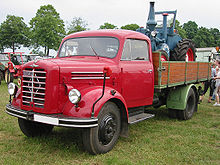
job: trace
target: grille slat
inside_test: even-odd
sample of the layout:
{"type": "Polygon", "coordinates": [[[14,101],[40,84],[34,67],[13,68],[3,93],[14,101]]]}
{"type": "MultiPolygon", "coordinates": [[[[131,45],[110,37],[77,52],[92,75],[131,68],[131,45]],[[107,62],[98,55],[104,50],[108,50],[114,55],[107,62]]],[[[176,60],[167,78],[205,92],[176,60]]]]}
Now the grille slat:
{"type": "Polygon", "coordinates": [[[23,83],[22,88],[22,94],[23,92],[22,101],[23,105],[28,106],[33,106],[39,108],[44,108],[45,99],[46,81],[46,71],[45,71],[42,69],[29,68],[25,68],[23,71],[23,75],[22,80],[23,83]]]}

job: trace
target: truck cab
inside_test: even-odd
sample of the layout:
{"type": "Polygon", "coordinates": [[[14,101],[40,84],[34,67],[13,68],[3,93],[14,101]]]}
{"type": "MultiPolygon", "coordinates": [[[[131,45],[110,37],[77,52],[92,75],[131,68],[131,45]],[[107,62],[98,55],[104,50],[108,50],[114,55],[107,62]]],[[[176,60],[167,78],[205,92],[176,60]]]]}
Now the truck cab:
{"type": "MultiPolygon", "coordinates": [[[[147,36],[137,32],[125,30],[99,30],[97,31],[90,31],[75,33],[64,38],[61,43],[57,57],[54,59],[45,59],[32,61],[23,65],[22,70],[22,81],[20,89],[12,83],[8,86],[11,96],[15,96],[10,101],[6,108],[7,113],[18,118],[19,125],[23,133],[28,136],[34,136],[43,134],[51,131],[53,126],[61,126],[68,127],[85,128],[84,135],[84,141],[85,147],[91,154],[103,153],[108,152],[115,144],[119,135],[127,135],[127,123],[133,123],[137,121],[152,117],[148,115],[140,116],[136,119],[128,116],[137,111],[133,107],[141,107],[153,104],[154,84],[154,75],[152,55],[150,39],[147,36]],[[87,136],[97,137],[98,142],[93,146],[94,142],[88,144],[87,136]],[[35,131],[33,127],[40,127],[35,131]],[[94,130],[99,134],[93,134],[94,130]]],[[[143,107],[139,110],[143,115],[143,107]]]]}

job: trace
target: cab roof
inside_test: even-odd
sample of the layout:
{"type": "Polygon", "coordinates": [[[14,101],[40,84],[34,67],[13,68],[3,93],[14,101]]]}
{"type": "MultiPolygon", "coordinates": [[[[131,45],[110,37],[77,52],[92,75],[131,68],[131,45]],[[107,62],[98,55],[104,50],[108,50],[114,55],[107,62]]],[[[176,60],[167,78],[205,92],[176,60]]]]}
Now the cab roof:
{"type": "Polygon", "coordinates": [[[105,30],[101,30],[85,31],[79,32],[71,34],[67,36],[62,40],[65,40],[71,38],[83,37],[100,36],[108,36],[115,37],[119,39],[129,38],[140,39],[144,39],[150,41],[148,37],[145,35],[139,32],[137,32],[129,30],[113,29],[115,30],[111,29],[107,29],[105,30]]]}

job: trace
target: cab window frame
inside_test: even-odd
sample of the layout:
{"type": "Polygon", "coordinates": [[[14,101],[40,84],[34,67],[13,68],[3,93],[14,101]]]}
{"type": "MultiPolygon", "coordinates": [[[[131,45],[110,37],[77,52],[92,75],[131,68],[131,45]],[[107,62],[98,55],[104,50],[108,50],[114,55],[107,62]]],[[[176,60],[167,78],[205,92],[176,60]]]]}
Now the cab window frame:
{"type": "Polygon", "coordinates": [[[121,58],[120,60],[123,61],[150,61],[149,43],[145,40],[137,39],[133,39],[129,38],[124,41],[124,42],[121,58]],[[144,52],[142,49],[144,55],[145,52],[147,54],[143,57],[139,57],[141,58],[136,57],[136,59],[132,58],[133,57],[132,54],[134,50],[132,50],[134,45],[134,42],[144,43],[146,44],[146,48],[144,52]],[[129,56],[129,54],[123,55],[127,52],[124,51],[128,51],[127,49],[129,49],[130,53],[129,51],[130,54],[129,56]],[[125,47],[127,46],[128,43],[129,45],[129,47],[125,47]],[[143,58],[145,59],[140,59],[143,58]]]}

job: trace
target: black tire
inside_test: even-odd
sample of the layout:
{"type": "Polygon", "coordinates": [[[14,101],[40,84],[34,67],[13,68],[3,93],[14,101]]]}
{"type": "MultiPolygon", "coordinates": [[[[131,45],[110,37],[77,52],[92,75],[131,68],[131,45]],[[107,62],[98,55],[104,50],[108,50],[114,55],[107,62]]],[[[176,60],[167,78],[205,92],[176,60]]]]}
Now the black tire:
{"type": "Polygon", "coordinates": [[[41,123],[30,121],[24,119],[18,118],[18,123],[20,128],[24,135],[26,135],[28,137],[34,137],[39,136],[46,135],[52,132],[53,126],[51,125],[41,123]]]}
{"type": "MultiPolygon", "coordinates": [[[[162,56],[167,59],[165,61],[169,61],[169,57],[166,51],[160,49],[160,50],[157,51],[161,52],[161,56],[162,56]]],[[[161,57],[162,58],[162,57],[161,57]]]]}
{"type": "Polygon", "coordinates": [[[4,72],[0,70],[0,79],[3,80],[4,78],[4,72]]]}
{"type": "Polygon", "coordinates": [[[175,46],[174,50],[171,55],[171,61],[186,61],[186,56],[187,52],[192,52],[190,53],[192,57],[191,60],[188,61],[194,61],[196,60],[195,47],[192,41],[193,40],[187,39],[183,39],[181,40],[180,40],[176,47],[175,46]]]}
{"type": "Polygon", "coordinates": [[[178,110],[178,119],[184,120],[188,120],[188,119],[192,118],[192,117],[195,111],[196,113],[197,109],[197,100],[196,95],[193,89],[191,88],[189,91],[187,98],[186,109],[184,110],[178,110]]]}
{"type": "Polygon", "coordinates": [[[168,109],[168,115],[169,117],[174,119],[177,118],[178,112],[178,110],[172,109],[168,109]]]}
{"type": "Polygon", "coordinates": [[[5,73],[5,81],[7,84],[11,82],[13,82],[14,78],[12,73],[7,69],[5,73]]]}
{"type": "Polygon", "coordinates": [[[86,129],[83,130],[82,135],[83,143],[85,150],[94,155],[99,154],[101,154],[109,152],[115,145],[118,139],[120,133],[121,127],[121,121],[119,109],[115,104],[111,102],[106,102],[103,106],[98,116],[98,127],[86,129]]]}

